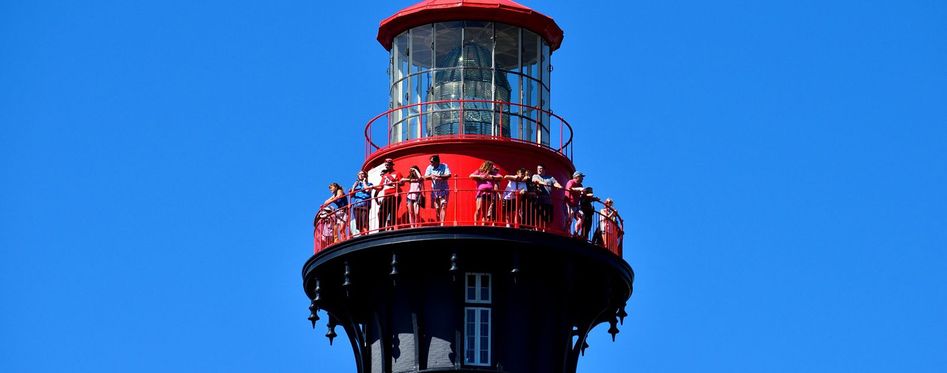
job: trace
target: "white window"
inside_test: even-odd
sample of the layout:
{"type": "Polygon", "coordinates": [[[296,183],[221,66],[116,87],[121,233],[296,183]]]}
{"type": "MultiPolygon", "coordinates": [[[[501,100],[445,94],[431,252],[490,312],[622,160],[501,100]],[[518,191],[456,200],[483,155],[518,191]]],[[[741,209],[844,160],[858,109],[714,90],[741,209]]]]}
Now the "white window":
{"type": "Polygon", "coordinates": [[[484,307],[465,307],[465,364],[469,365],[490,366],[491,343],[490,339],[491,333],[491,309],[484,307]]]}
{"type": "Polygon", "coordinates": [[[466,302],[470,303],[487,304],[491,303],[491,275],[483,273],[466,273],[466,302]]]}
{"type": "Polygon", "coordinates": [[[492,299],[491,275],[486,273],[466,273],[465,299],[467,304],[465,308],[464,351],[464,363],[468,365],[491,366],[491,310],[490,306],[492,299]]]}

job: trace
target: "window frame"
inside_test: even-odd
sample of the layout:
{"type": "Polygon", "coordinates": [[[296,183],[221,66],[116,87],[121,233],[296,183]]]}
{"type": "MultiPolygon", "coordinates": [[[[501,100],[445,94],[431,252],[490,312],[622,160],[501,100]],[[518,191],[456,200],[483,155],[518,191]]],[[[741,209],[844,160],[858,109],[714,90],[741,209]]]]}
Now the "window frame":
{"type": "Polygon", "coordinates": [[[464,334],[463,345],[464,357],[463,364],[470,366],[492,366],[492,307],[464,307],[464,334]],[[473,338],[475,344],[472,346],[473,356],[468,355],[468,341],[471,337],[467,332],[467,326],[470,321],[468,315],[470,311],[473,311],[474,317],[474,333],[473,338]],[[480,331],[484,323],[487,327],[487,335],[483,336],[480,331]],[[486,361],[481,361],[481,354],[486,351],[486,361]],[[484,322],[481,317],[485,311],[488,319],[484,322]],[[486,338],[486,347],[481,342],[483,338],[486,338]]]}
{"type": "Polygon", "coordinates": [[[465,274],[465,282],[464,293],[465,303],[472,304],[492,304],[492,274],[488,273],[479,273],[469,272],[465,274]],[[474,300],[470,298],[468,293],[471,286],[469,282],[471,276],[475,276],[475,284],[474,282],[475,295],[474,300]],[[488,278],[487,295],[486,299],[482,298],[482,278],[488,278]]]}

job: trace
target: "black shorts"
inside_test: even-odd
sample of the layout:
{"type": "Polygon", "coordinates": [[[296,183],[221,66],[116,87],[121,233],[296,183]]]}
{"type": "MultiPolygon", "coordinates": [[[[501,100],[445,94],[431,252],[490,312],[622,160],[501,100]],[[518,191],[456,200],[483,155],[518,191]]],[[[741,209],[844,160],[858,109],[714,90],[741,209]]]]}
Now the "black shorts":
{"type": "Polygon", "coordinates": [[[550,203],[540,203],[538,207],[539,207],[539,215],[542,220],[543,221],[548,223],[552,221],[553,213],[553,205],[550,203]]]}

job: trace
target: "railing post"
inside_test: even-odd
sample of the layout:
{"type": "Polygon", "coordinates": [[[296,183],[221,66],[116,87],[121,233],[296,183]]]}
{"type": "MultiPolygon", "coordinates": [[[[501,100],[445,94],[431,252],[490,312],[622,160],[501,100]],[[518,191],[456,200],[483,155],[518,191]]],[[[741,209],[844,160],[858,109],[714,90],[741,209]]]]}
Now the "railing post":
{"type": "Polygon", "coordinates": [[[503,130],[503,117],[504,119],[503,110],[503,103],[499,104],[499,118],[500,116],[499,123],[499,137],[504,137],[503,130]]]}
{"type": "Polygon", "coordinates": [[[459,131],[461,135],[465,135],[464,116],[464,106],[465,100],[459,100],[460,104],[459,113],[459,131]]]}

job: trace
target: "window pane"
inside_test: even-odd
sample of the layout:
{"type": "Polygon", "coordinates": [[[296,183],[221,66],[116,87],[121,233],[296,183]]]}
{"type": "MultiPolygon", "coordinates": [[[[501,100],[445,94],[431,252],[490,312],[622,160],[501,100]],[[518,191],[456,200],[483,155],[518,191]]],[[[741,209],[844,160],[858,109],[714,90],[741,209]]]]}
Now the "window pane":
{"type": "Polygon", "coordinates": [[[433,34],[434,30],[432,25],[426,25],[415,28],[411,30],[411,55],[413,68],[413,72],[417,72],[429,69],[433,67],[433,34]]]}
{"type": "MultiPolygon", "coordinates": [[[[465,23],[462,60],[463,72],[463,99],[468,100],[493,101],[494,76],[493,71],[493,26],[491,22],[475,22],[469,21],[465,23]]],[[[486,102],[467,102],[464,109],[464,134],[493,135],[493,104],[486,102]]]]}
{"type": "Polygon", "coordinates": [[[495,59],[495,65],[497,69],[515,71],[519,71],[519,28],[514,26],[499,23],[495,23],[496,42],[495,59]]]}
{"type": "MultiPolygon", "coordinates": [[[[406,32],[397,36],[393,43],[391,51],[391,56],[393,63],[391,71],[392,87],[390,91],[390,101],[393,107],[400,107],[407,104],[407,78],[408,54],[408,33],[406,32]]],[[[391,128],[389,142],[397,142],[403,140],[402,131],[404,127],[403,122],[406,113],[400,110],[392,113],[390,120],[390,124],[391,128]]]]}
{"type": "Polygon", "coordinates": [[[490,277],[487,275],[483,275],[481,279],[480,300],[486,301],[490,301],[490,277]]]}

